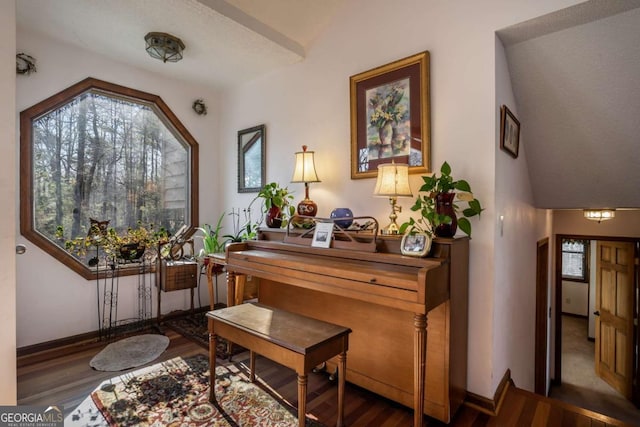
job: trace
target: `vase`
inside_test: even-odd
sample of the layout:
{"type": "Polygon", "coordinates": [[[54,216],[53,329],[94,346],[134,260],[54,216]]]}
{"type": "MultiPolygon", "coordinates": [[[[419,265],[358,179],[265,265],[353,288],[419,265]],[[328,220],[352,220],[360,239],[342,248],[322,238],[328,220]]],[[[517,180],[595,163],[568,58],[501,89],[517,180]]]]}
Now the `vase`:
{"type": "Polygon", "coordinates": [[[265,220],[267,227],[272,228],[281,228],[282,222],[281,209],[277,206],[273,206],[269,208],[266,214],[265,220]]]}
{"type": "Polygon", "coordinates": [[[352,211],[348,208],[335,208],[330,214],[330,218],[333,219],[335,224],[342,228],[346,228],[350,227],[353,222],[353,215],[352,211]]]}
{"type": "Polygon", "coordinates": [[[378,133],[381,145],[387,145],[391,144],[393,136],[393,127],[391,122],[386,122],[385,124],[378,129],[378,133]]]}
{"type": "Polygon", "coordinates": [[[142,257],[146,249],[146,246],[138,243],[128,243],[122,244],[119,248],[119,254],[121,259],[126,260],[136,260],[142,257]]]}
{"type": "Polygon", "coordinates": [[[455,210],[453,204],[455,193],[439,193],[435,195],[436,205],[436,212],[440,215],[445,215],[451,218],[451,222],[446,224],[440,224],[435,229],[435,235],[439,237],[452,237],[455,235],[457,228],[457,220],[455,210]]]}

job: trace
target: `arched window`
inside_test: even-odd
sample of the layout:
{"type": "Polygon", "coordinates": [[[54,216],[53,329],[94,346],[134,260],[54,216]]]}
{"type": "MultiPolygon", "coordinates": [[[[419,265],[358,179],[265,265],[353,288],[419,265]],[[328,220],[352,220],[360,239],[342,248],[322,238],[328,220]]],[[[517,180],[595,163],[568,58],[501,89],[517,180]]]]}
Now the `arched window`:
{"type": "Polygon", "coordinates": [[[20,209],[21,233],[32,242],[80,274],[89,279],[95,277],[95,269],[90,268],[84,259],[72,255],[64,249],[64,242],[56,237],[56,230],[63,229],[65,239],[86,236],[90,228],[90,219],[109,222],[109,226],[120,233],[141,224],[166,229],[170,235],[184,225],[191,227],[198,225],[198,144],[159,96],[89,78],[21,112],[20,209]]]}

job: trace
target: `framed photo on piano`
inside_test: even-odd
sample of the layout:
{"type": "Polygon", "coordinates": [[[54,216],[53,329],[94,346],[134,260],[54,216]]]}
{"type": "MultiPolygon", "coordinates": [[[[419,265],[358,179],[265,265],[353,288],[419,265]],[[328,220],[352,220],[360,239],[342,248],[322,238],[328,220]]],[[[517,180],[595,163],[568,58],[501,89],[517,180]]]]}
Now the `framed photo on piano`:
{"type": "Polygon", "coordinates": [[[425,233],[408,233],[403,236],[401,243],[401,253],[405,255],[417,257],[425,257],[429,252],[431,247],[432,241],[431,237],[425,233]]]}
{"type": "Polygon", "coordinates": [[[316,222],[315,228],[311,246],[318,247],[329,248],[331,244],[332,237],[333,231],[333,222],[316,222]]]}

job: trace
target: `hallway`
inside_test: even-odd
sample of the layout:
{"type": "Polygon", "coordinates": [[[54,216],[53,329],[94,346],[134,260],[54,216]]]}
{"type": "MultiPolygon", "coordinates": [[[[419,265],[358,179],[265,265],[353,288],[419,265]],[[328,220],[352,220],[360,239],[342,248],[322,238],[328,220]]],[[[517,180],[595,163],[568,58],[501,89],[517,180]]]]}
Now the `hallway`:
{"type": "Polygon", "coordinates": [[[595,343],[587,339],[588,322],[587,318],[562,315],[562,386],[552,386],[548,397],[550,397],[610,416],[640,427],[640,410],[622,396],[604,381],[595,374],[594,361],[595,343]]]}

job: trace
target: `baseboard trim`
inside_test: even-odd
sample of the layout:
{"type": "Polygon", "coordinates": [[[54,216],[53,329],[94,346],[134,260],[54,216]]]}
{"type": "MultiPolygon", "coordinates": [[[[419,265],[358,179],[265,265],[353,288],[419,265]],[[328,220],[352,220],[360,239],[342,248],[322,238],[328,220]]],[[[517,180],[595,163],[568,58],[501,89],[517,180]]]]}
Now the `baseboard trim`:
{"type": "Polygon", "coordinates": [[[487,398],[468,391],[466,397],[464,404],[474,409],[491,416],[496,416],[499,412],[504,400],[507,391],[510,386],[514,385],[511,376],[510,369],[507,369],[496,390],[493,399],[487,398]]]}
{"type": "MultiPolygon", "coordinates": [[[[92,331],[86,333],[75,335],[32,345],[21,347],[16,349],[17,363],[17,367],[21,367],[47,360],[51,358],[71,354],[84,349],[103,346],[110,342],[107,340],[101,340],[99,331],[92,331]]],[[[143,331],[152,329],[158,327],[157,318],[153,318],[143,322],[136,322],[120,327],[115,328],[113,334],[115,338],[120,339],[130,335],[132,330],[143,331]]],[[[191,314],[189,310],[182,311],[178,310],[162,316],[162,321],[164,321],[185,316],[191,314]]],[[[209,307],[194,308],[194,313],[198,313],[208,311],[209,307]]]]}

